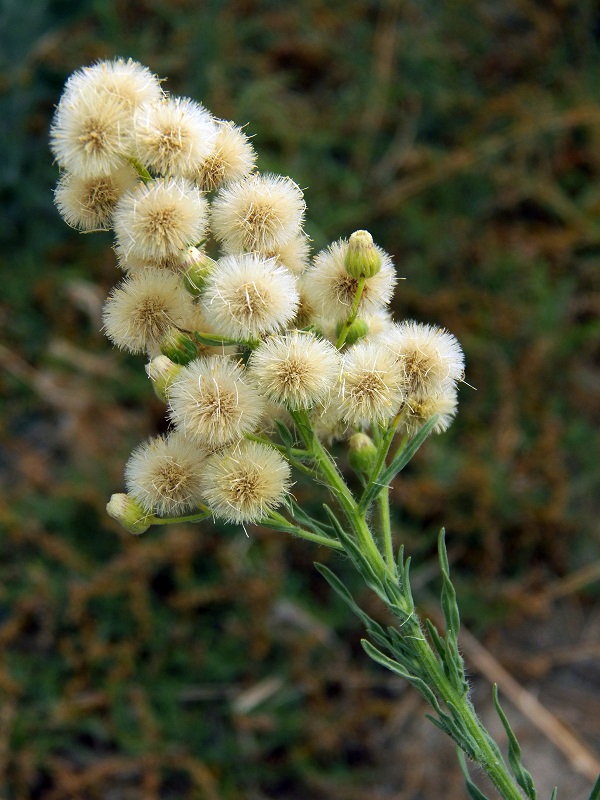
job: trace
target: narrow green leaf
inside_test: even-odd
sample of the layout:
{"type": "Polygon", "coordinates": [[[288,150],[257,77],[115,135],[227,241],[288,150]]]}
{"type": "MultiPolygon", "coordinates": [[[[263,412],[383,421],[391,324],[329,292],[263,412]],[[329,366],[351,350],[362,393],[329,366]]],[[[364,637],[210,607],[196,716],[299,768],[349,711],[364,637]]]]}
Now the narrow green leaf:
{"type": "Polygon", "coordinates": [[[460,617],[457,603],[455,590],[450,578],[449,565],[445,543],[445,530],[442,528],[438,540],[438,551],[443,583],[442,586],[441,603],[448,631],[452,631],[457,638],[460,628],[460,617]]]}
{"type": "Polygon", "coordinates": [[[294,442],[294,438],[292,433],[287,425],[279,419],[275,419],[275,421],[278,431],[280,437],[284,445],[289,449],[293,448],[294,442]]]}
{"type": "Polygon", "coordinates": [[[376,621],[371,619],[355,602],[350,592],[339,578],[327,567],[320,563],[315,563],[314,566],[327,581],[331,587],[361,620],[369,632],[374,638],[377,637],[381,644],[387,647],[389,643],[382,627],[376,621]]]}
{"type": "Polygon", "coordinates": [[[457,749],[457,757],[464,777],[467,790],[470,796],[474,800],[489,800],[486,795],[483,794],[472,781],[470,777],[463,752],[459,749],[457,749]]]}
{"type": "Polygon", "coordinates": [[[424,621],[431,639],[438,654],[443,661],[446,656],[446,649],[444,641],[437,630],[434,624],[428,618],[424,621]]]}
{"type": "Polygon", "coordinates": [[[508,757],[509,763],[518,784],[523,789],[530,800],[536,800],[536,792],[531,774],[523,767],[521,760],[521,750],[516,737],[505,714],[501,708],[498,696],[498,686],[494,683],[493,690],[493,699],[496,710],[504,728],[508,738],[508,757]]]}
{"type": "MultiPolygon", "coordinates": [[[[552,792],[550,800],[556,800],[558,792],[558,787],[554,787],[553,791],[552,792]]],[[[590,800],[595,800],[599,796],[596,794],[594,794],[594,789],[593,792],[590,798],[590,800]]],[[[595,789],[598,784],[598,782],[594,788],[595,789]]],[[[600,775],[598,780],[600,781],[600,775]]]]}
{"type": "MultiPolygon", "coordinates": [[[[591,792],[589,800],[600,800],[600,774],[591,792]]],[[[551,800],[554,800],[555,794],[553,794],[551,800]]],[[[554,792],[556,793],[556,788],[554,792]]]]}

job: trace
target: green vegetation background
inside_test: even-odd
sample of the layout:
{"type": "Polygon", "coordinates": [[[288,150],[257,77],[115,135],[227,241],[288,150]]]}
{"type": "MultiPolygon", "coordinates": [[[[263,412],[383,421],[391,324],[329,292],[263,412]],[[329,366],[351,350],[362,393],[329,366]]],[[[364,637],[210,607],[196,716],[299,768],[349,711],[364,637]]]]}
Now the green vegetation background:
{"type": "MultiPolygon", "coordinates": [[[[118,276],[108,234],[79,235],[62,224],[51,203],[57,173],[46,145],[49,120],[68,73],[99,58],[131,55],[168,80],[167,89],[199,99],[217,115],[249,126],[263,169],[288,174],[306,190],[309,231],[316,251],[337,237],[365,227],[395,259],[402,280],[395,303],[396,315],[445,325],[464,345],[468,367],[457,421],[448,433],[428,443],[394,489],[396,526],[414,557],[422,603],[437,586],[432,542],[445,524],[464,618],[481,638],[524,619],[532,631],[570,577],[577,578],[568,599],[581,613],[597,608],[598,591],[580,572],[598,561],[600,374],[600,14],[591,0],[343,2],[244,0],[92,0],[2,0],[0,66],[2,245],[0,252],[0,404],[0,796],[5,800],[89,798],[336,799],[394,797],[437,798],[440,790],[423,780],[411,794],[404,772],[390,766],[410,750],[393,715],[411,701],[400,682],[368,663],[359,646],[361,629],[332,596],[311,565],[318,558],[347,571],[340,560],[269,531],[187,527],[151,530],[138,540],[119,530],[103,511],[110,492],[122,490],[122,466],[135,444],[164,427],[163,409],[149,390],[141,361],[113,351],[100,332],[101,303],[118,276]]],[[[301,482],[296,497],[307,505],[322,502],[301,482]]],[[[356,591],[375,615],[379,610],[355,582],[356,591]]]]}

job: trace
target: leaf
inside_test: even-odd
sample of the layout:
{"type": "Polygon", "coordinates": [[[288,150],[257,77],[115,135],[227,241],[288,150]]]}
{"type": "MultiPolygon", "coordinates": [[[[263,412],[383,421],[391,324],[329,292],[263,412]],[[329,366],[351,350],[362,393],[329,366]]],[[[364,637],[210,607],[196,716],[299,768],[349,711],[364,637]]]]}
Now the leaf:
{"type": "Polygon", "coordinates": [[[455,637],[457,637],[460,629],[460,617],[457,603],[455,590],[450,578],[449,569],[449,565],[445,543],[445,531],[442,527],[438,540],[438,552],[443,581],[441,599],[442,606],[448,632],[452,631],[455,637]]]}
{"type": "Polygon", "coordinates": [[[277,427],[279,435],[284,445],[289,449],[293,448],[294,442],[294,438],[292,433],[288,426],[285,423],[278,419],[275,419],[275,423],[277,427]]]}
{"type": "Polygon", "coordinates": [[[457,749],[457,756],[465,781],[468,793],[473,800],[489,800],[486,795],[483,794],[472,781],[470,777],[463,752],[459,749],[457,749]]]}
{"type": "MultiPolygon", "coordinates": [[[[557,795],[558,791],[558,787],[554,787],[553,791],[552,792],[550,800],[556,800],[557,795]]],[[[599,796],[596,794],[594,794],[595,789],[598,784],[598,781],[594,788],[590,797],[590,800],[595,800],[599,796]]],[[[600,781],[600,775],[598,780],[600,781]]]]}
{"type": "MultiPolygon", "coordinates": [[[[589,800],[600,800],[600,774],[591,792],[589,800]]],[[[555,794],[553,794],[551,800],[554,800],[555,794]]],[[[556,789],[555,792],[556,794],[556,789]]]]}
{"type": "Polygon", "coordinates": [[[521,760],[521,750],[516,737],[505,714],[500,705],[498,695],[498,686],[494,683],[493,690],[493,699],[496,710],[508,737],[508,757],[509,763],[518,784],[525,792],[528,798],[532,800],[536,800],[536,792],[531,774],[523,767],[521,760]]]}

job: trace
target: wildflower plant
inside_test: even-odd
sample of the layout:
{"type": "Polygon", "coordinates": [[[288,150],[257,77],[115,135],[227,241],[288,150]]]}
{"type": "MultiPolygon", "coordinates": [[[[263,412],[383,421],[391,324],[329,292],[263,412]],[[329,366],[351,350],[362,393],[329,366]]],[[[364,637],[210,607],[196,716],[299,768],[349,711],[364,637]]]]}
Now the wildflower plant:
{"type": "MultiPolygon", "coordinates": [[[[107,298],[103,316],[105,333],[117,347],[148,357],[146,370],[156,394],[165,402],[170,431],[137,446],[125,466],[126,493],[112,495],[106,510],[133,534],[141,534],[153,525],[218,519],[231,524],[259,524],[344,554],[390,611],[395,624],[384,627],[363,611],[337,576],[322,564],[317,569],[366,626],[365,650],[372,659],[410,682],[431,707],[430,720],[456,742],[470,797],[486,800],[467,770],[464,755],[482,768],[504,799],[536,798],[533,780],[523,765],[519,745],[494,691],[494,702],[508,737],[508,763],[474,711],[458,643],[460,620],[442,532],[438,541],[445,631],[419,618],[411,592],[409,559],[393,539],[389,503],[389,486],[430,434],[445,432],[456,414],[458,391],[464,375],[463,351],[453,334],[435,325],[393,320],[389,308],[397,278],[392,260],[364,230],[336,241],[310,259],[309,240],[303,229],[305,205],[302,191],[290,177],[259,173],[255,168],[256,154],[246,134],[231,121],[217,119],[195,100],[170,96],[149,69],[131,60],[117,59],[78,70],[68,79],[51,127],[51,147],[61,172],[55,194],[57,210],[69,225],[83,231],[113,229],[119,266],[126,275],[107,298]],[[328,492],[320,519],[299,506],[292,493],[294,471],[309,475],[318,490],[328,492]],[[359,490],[352,492],[329,448],[334,441],[345,444],[359,490]]],[[[600,798],[600,779],[591,795],[600,798]]]]}

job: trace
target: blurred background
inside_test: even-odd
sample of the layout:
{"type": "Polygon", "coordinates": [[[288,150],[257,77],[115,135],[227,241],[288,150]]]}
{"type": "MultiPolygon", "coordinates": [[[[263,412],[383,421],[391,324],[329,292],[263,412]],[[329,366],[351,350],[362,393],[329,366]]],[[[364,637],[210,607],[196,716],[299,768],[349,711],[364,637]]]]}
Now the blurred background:
{"type": "MultiPolygon", "coordinates": [[[[369,662],[360,645],[361,627],[312,568],[313,560],[325,561],[345,579],[372,616],[383,613],[341,559],[272,531],[201,526],[151,530],[138,539],[122,531],[104,512],[109,495],[123,489],[122,468],[133,446],[164,428],[164,409],[150,391],[141,360],[113,350],[100,332],[101,306],[118,277],[109,234],[79,235],[61,222],[51,200],[57,174],[48,149],[48,126],[65,79],[72,70],[100,58],[131,56],[161,75],[170,91],[200,100],[216,115],[247,125],[259,154],[259,168],[291,176],[305,191],[314,250],[363,227],[394,257],[400,276],[395,315],[445,325],[465,346],[467,369],[458,418],[448,433],[429,441],[394,486],[394,525],[413,557],[415,592],[421,611],[435,615],[439,584],[434,540],[444,524],[463,618],[474,639],[463,644],[477,700],[488,722],[489,680],[505,681],[502,667],[580,738],[580,750],[567,759],[537,726],[504,701],[544,798],[558,781],[562,797],[587,798],[595,762],[582,769],[583,747],[600,750],[600,457],[600,11],[592,0],[297,1],[287,6],[273,0],[91,0],[1,0],[0,121],[2,128],[0,291],[0,796],[5,800],[97,798],[119,800],[301,800],[449,800],[467,797],[450,742],[425,719],[422,701],[402,681],[369,662]],[[492,659],[486,678],[478,642],[492,659]]],[[[298,480],[296,499],[315,508],[324,500],[298,480]]]]}

